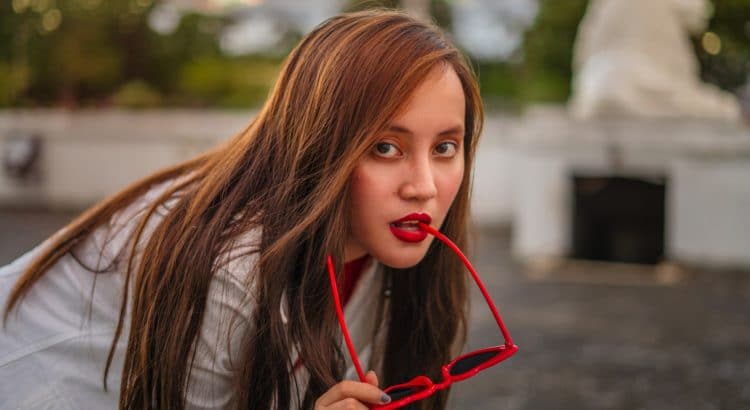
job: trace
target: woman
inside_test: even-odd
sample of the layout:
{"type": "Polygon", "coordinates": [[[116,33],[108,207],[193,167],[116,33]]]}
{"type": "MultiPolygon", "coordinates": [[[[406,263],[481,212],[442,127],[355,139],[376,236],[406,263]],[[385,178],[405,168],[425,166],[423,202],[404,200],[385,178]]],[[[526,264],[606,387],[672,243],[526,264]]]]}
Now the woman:
{"type": "MultiPolygon", "coordinates": [[[[400,383],[420,374],[437,375],[461,345],[465,335],[466,292],[461,261],[416,225],[419,221],[438,229],[460,246],[465,246],[471,164],[482,122],[482,109],[474,76],[459,52],[432,26],[393,11],[370,11],[336,16],[320,25],[291,52],[264,107],[244,131],[213,151],[146,178],[88,210],[53,237],[0,272],[0,300],[6,303],[4,330],[0,337],[0,408],[37,407],[41,404],[86,408],[119,407],[128,408],[362,408],[390,400],[376,385],[400,383]],[[349,271],[337,279],[348,302],[345,312],[358,353],[370,367],[366,383],[342,380],[352,371],[335,315],[326,268],[326,256],[331,255],[337,272],[349,271]]],[[[418,403],[423,408],[445,408],[446,391],[418,403]]]]}

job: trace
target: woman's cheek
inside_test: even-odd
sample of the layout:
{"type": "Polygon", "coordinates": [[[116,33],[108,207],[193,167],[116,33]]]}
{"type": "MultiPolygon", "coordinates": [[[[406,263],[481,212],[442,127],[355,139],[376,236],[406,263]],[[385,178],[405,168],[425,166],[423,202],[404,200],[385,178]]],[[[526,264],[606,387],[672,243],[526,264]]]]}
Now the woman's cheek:
{"type": "Polygon", "coordinates": [[[451,170],[447,176],[444,185],[444,187],[449,197],[448,201],[450,205],[457,194],[461,186],[463,179],[463,174],[464,170],[463,163],[462,163],[451,170]]]}
{"type": "Polygon", "coordinates": [[[370,202],[385,199],[389,192],[389,185],[393,179],[392,171],[389,167],[385,167],[375,163],[366,163],[355,169],[352,176],[351,187],[354,198],[354,205],[363,205],[370,202]]]}

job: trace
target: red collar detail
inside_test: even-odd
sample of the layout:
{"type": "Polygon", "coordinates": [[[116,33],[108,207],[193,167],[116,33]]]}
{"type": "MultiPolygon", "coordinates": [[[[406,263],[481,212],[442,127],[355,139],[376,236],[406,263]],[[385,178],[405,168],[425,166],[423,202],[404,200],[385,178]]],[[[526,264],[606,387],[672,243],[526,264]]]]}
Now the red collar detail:
{"type": "Polygon", "coordinates": [[[369,260],[369,255],[364,256],[346,263],[344,267],[344,276],[340,294],[342,302],[342,306],[346,306],[352,295],[363,273],[363,270],[369,260]]]}

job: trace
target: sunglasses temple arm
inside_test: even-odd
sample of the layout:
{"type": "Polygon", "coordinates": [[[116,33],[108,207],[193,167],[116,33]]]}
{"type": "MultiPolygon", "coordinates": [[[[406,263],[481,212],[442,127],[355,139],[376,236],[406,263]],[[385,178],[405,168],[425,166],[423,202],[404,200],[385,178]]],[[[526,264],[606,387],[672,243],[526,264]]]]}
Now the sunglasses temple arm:
{"type": "Polygon", "coordinates": [[[348,329],[346,325],[337,287],[334,266],[330,254],[327,258],[328,273],[338,321],[343,334],[351,357],[359,377],[362,382],[367,381],[363,372],[357,355],[350,337],[348,329]]]}
{"type": "Polygon", "coordinates": [[[420,227],[440,240],[450,248],[460,259],[465,266],[469,271],[480,290],[502,333],[505,340],[505,346],[513,346],[512,339],[506,328],[494,303],[479,276],[468,259],[458,247],[449,239],[440,232],[427,224],[419,223],[420,227]]]}

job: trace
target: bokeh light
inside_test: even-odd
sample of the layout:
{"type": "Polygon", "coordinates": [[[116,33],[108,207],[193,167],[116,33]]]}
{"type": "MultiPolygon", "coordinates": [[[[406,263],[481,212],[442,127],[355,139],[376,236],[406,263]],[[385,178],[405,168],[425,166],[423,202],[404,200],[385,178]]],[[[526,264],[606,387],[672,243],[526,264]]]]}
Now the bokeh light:
{"type": "Polygon", "coordinates": [[[43,14],[42,21],[42,27],[46,32],[50,32],[56,30],[60,25],[62,21],[62,12],[58,9],[50,9],[43,14]]]}
{"type": "Polygon", "coordinates": [[[30,4],[30,0],[13,0],[12,3],[12,7],[14,12],[19,14],[23,12],[28,8],[30,4]]]}
{"type": "Polygon", "coordinates": [[[52,5],[52,1],[50,0],[32,0],[32,4],[31,6],[34,11],[40,14],[41,14],[48,10],[52,5]]]}
{"type": "Polygon", "coordinates": [[[708,54],[715,55],[719,54],[721,50],[721,40],[718,35],[709,31],[704,33],[701,39],[701,44],[703,48],[708,54]]]}

